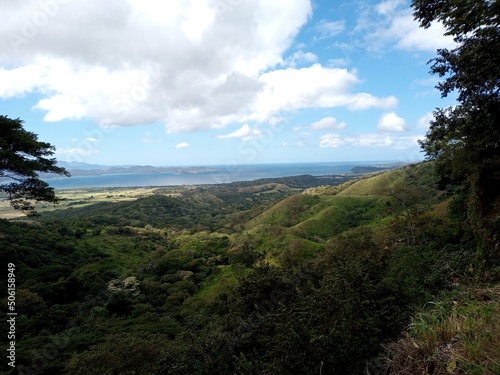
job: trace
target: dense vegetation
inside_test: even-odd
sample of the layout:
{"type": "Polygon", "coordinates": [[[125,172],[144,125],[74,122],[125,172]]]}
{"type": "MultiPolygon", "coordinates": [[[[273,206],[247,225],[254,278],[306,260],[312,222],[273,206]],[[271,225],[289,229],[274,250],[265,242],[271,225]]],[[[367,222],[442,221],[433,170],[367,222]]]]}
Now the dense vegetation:
{"type": "Polygon", "coordinates": [[[320,186],[317,179],[304,176],[277,182],[273,180],[188,189],[174,197],[159,189],[156,195],[127,202],[98,204],[48,213],[38,221],[12,222],[0,220],[0,256],[4,264],[16,264],[16,330],[17,368],[13,370],[3,362],[2,372],[16,374],[284,374],[500,374],[500,259],[498,251],[500,233],[499,144],[499,2],[482,0],[413,0],[415,15],[423,27],[440,20],[458,45],[454,50],[439,50],[430,71],[446,79],[438,85],[443,97],[456,90],[459,104],[452,108],[438,110],[422,147],[431,161],[336,186],[320,186]]]}
{"type": "MultiPolygon", "coordinates": [[[[433,301],[444,291],[455,293],[474,281],[478,267],[477,239],[463,224],[451,191],[436,189],[432,163],[423,163],[337,186],[312,187],[304,190],[270,182],[189,189],[175,197],[164,196],[160,188],[156,195],[127,202],[99,204],[47,213],[35,221],[19,222],[0,221],[0,244],[2,263],[15,262],[17,282],[17,349],[19,373],[56,374],[347,374],[383,372],[391,362],[395,369],[404,344],[397,345],[398,334],[408,326],[415,311],[421,311],[424,302],[433,301]],[[388,352],[381,346],[395,341],[388,352]]],[[[485,369],[499,359],[489,352],[490,363],[483,358],[472,358],[485,369]]],[[[498,276],[494,266],[488,266],[490,280],[498,276]]],[[[454,356],[457,368],[462,365],[454,356]]]]}
{"type": "Polygon", "coordinates": [[[437,57],[431,60],[431,73],[440,77],[442,81],[436,86],[443,98],[456,93],[457,105],[436,110],[429,130],[421,145],[428,157],[435,160],[440,184],[455,186],[464,206],[463,220],[468,222],[470,228],[482,241],[480,255],[485,265],[498,258],[498,235],[500,231],[500,219],[498,213],[500,201],[500,98],[500,2],[487,0],[412,0],[415,19],[419,21],[421,26],[427,28],[434,22],[441,22],[445,30],[445,35],[451,36],[456,44],[453,49],[439,49],[437,57]]]}

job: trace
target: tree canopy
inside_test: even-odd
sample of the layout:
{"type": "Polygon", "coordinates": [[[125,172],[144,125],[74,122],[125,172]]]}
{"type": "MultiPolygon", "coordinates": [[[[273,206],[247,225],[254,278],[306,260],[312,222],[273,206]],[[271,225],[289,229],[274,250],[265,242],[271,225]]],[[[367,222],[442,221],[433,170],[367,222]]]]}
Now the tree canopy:
{"type": "Polygon", "coordinates": [[[0,190],[5,199],[9,200],[12,207],[29,214],[35,214],[35,208],[33,202],[39,202],[43,201],[56,203],[58,201],[53,188],[39,178],[39,173],[53,173],[68,176],[70,175],[64,168],[58,167],[56,159],[51,157],[56,149],[49,143],[38,141],[38,135],[23,128],[23,121],[19,119],[12,119],[5,116],[0,116],[0,190]]]}
{"type": "Polygon", "coordinates": [[[430,72],[444,79],[437,85],[443,98],[452,93],[457,94],[458,105],[449,108],[437,109],[434,113],[435,119],[421,145],[429,158],[435,159],[442,184],[459,184],[467,193],[469,202],[468,209],[476,218],[488,216],[498,211],[495,206],[500,198],[500,126],[500,2],[488,0],[413,0],[414,16],[425,29],[433,22],[441,22],[446,31],[446,35],[453,37],[457,47],[451,49],[438,49],[438,56],[430,61],[431,67],[430,72]]]}

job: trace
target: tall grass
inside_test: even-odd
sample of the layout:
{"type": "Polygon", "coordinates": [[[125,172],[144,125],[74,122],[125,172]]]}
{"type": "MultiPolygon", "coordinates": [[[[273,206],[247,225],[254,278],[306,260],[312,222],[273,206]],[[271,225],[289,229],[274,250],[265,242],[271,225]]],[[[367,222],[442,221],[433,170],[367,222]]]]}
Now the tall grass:
{"type": "Polygon", "coordinates": [[[469,289],[455,295],[430,304],[428,311],[418,313],[414,318],[404,338],[387,346],[390,356],[388,360],[390,374],[500,374],[500,286],[493,287],[469,289]]]}

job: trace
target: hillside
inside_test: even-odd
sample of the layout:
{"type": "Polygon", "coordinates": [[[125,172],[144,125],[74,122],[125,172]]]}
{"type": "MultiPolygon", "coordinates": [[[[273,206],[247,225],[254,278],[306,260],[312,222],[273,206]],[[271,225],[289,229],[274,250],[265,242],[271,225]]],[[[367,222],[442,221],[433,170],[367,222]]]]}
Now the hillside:
{"type": "MultiPolygon", "coordinates": [[[[453,212],[456,199],[452,192],[436,189],[431,163],[422,163],[331,186],[306,185],[307,178],[291,178],[286,181],[261,181],[173,190],[159,188],[146,197],[111,203],[86,201],[83,207],[74,206],[43,213],[40,219],[25,221],[0,220],[0,256],[4,262],[15,264],[17,324],[16,350],[21,373],[84,375],[110,373],[163,374],[353,374],[402,373],[407,352],[416,358],[414,347],[426,348],[415,367],[420,372],[432,366],[457,374],[474,367],[478,373],[494,373],[500,358],[498,348],[463,351],[454,342],[479,343],[478,348],[492,347],[487,339],[476,341],[461,335],[459,341],[444,334],[431,345],[427,333],[415,329],[425,316],[428,332],[453,318],[461,324],[470,317],[481,320],[477,327],[498,336],[497,321],[489,311],[497,311],[497,286],[483,286],[484,293],[475,292],[477,239],[453,212]],[[460,317],[450,307],[450,301],[460,301],[460,317]],[[449,342],[454,353],[438,349],[449,342]],[[426,358],[437,350],[440,356],[431,361],[426,358]]],[[[490,270],[490,280],[496,279],[495,267],[490,270]]],[[[462,327],[460,332],[470,332],[475,326],[462,327]]],[[[5,374],[15,374],[7,367],[1,367],[5,374]]]]}

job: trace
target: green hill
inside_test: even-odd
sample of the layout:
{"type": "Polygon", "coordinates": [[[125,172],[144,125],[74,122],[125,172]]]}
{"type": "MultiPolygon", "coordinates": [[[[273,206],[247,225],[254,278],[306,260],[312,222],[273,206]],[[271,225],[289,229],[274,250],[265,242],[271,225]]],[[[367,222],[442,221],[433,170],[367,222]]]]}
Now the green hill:
{"type": "Polygon", "coordinates": [[[434,175],[432,163],[421,163],[416,165],[406,166],[395,170],[379,173],[373,176],[369,176],[350,184],[346,184],[345,188],[341,185],[337,194],[343,196],[389,195],[391,191],[396,190],[401,187],[423,191],[430,195],[439,193],[435,187],[436,183],[436,179],[434,175]]]}

